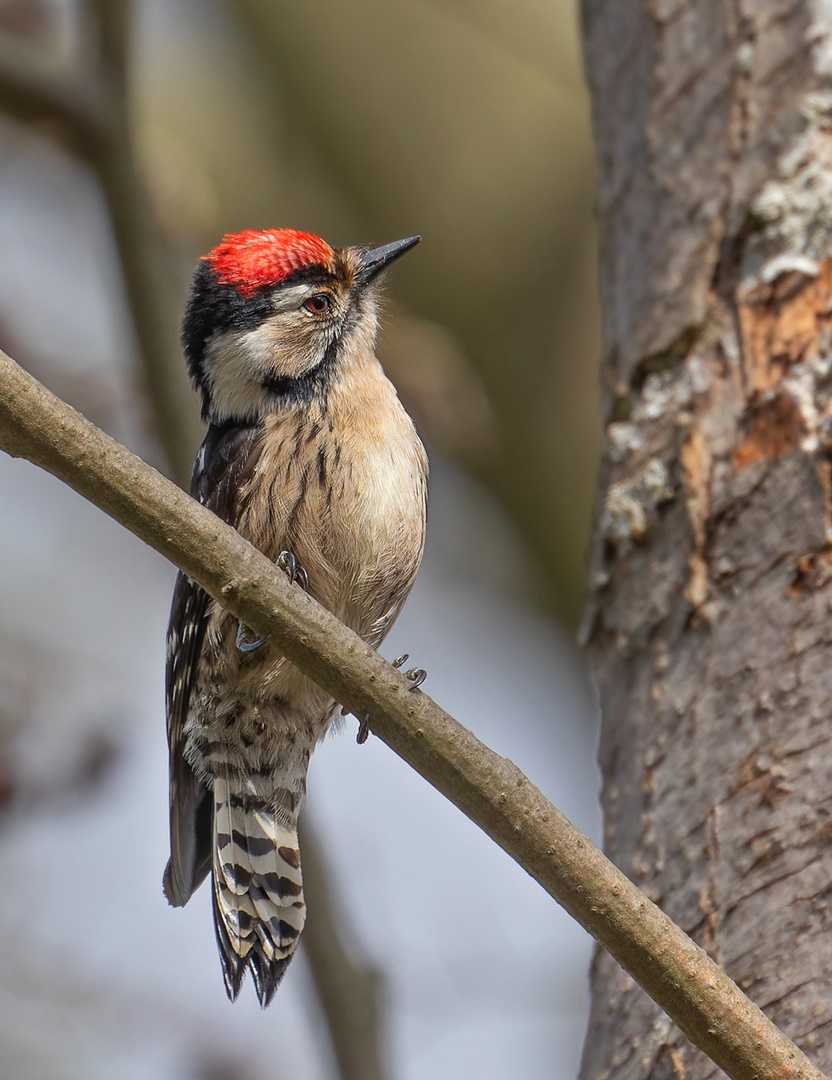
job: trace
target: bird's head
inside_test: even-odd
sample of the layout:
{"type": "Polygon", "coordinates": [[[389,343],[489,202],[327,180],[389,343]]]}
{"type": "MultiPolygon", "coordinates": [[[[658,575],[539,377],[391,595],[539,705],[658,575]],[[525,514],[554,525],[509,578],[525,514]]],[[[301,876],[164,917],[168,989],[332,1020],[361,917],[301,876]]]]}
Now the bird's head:
{"type": "Polygon", "coordinates": [[[315,235],[286,228],[230,234],[198,263],[183,323],[182,340],[191,379],[202,397],[203,418],[215,423],[254,420],[275,409],[304,403],[326,393],[342,357],[352,350],[373,350],[377,326],[376,284],[386,267],[420,241],[418,235],[377,248],[359,247],[334,248],[315,235]]]}

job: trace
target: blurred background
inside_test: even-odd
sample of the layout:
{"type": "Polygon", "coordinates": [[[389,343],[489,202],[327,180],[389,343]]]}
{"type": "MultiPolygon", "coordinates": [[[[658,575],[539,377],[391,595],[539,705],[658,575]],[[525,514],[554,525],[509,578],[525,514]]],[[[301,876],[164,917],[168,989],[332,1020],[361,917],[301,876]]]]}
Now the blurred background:
{"type": "MultiPolygon", "coordinates": [[[[49,387],[169,475],[185,482],[201,433],[178,348],[178,325],[193,265],[226,231],[286,225],[319,233],[334,244],[384,243],[419,231],[425,242],[391,273],[381,355],[429,449],[432,466],[428,547],[414,595],[382,651],[389,659],[405,651],[430,674],[425,690],[498,752],[513,759],[588,835],[598,838],[595,706],[576,638],[600,437],[591,144],[575,12],[571,0],[351,0],[134,0],[0,0],[0,345],[49,387]]],[[[0,456],[0,1077],[212,1080],[499,1077],[569,1080],[577,1071],[586,1013],[590,940],[518,867],[376,739],[357,749],[353,719],[315,753],[307,803],[310,936],[269,1011],[261,1012],[249,986],[233,1008],[225,999],[205,888],[183,912],[166,906],[159,883],[167,855],[167,764],[163,701],[164,638],[174,569],[56,481],[27,464],[0,456]],[[366,1003],[362,1025],[344,1019],[357,1001],[366,1003]]]]}

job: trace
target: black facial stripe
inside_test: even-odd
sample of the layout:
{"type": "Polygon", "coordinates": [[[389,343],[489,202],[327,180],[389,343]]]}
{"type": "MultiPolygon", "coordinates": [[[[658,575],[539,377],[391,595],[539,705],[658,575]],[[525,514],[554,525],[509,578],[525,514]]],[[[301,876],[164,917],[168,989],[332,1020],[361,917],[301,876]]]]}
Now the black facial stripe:
{"type": "MultiPolygon", "coordinates": [[[[214,334],[225,331],[238,333],[254,330],[272,313],[272,295],[274,288],[268,285],[249,296],[242,296],[235,285],[220,283],[208,260],[201,260],[197,266],[183,320],[181,339],[191,380],[202,396],[203,419],[207,419],[209,397],[204,375],[204,360],[206,345],[214,334]]],[[[326,284],[333,279],[321,265],[299,269],[281,282],[281,287],[302,282],[326,284]]]]}
{"type": "MultiPolygon", "coordinates": [[[[235,285],[220,283],[209,262],[203,258],[197,265],[183,321],[181,339],[191,381],[201,395],[203,420],[209,419],[210,397],[205,375],[205,354],[208,343],[218,332],[243,333],[257,329],[274,312],[272,298],[276,288],[267,285],[249,296],[242,296],[235,285]]],[[[303,376],[268,379],[262,384],[288,404],[318,397],[325,403],[332,376],[338,344],[336,339],[330,345],[319,363],[303,376]]],[[[328,285],[332,283],[333,275],[320,265],[300,269],[286,278],[277,288],[301,283],[328,285]]],[[[348,331],[358,319],[359,311],[350,307],[342,333],[348,331]]]]}
{"type": "Polygon", "coordinates": [[[283,404],[305,403],[317,397],[325,407],[327,395],[335,369],[340,336],[339,334],[330,343],[319,363],[303,374],[295,377],[284,376],[267,378],[263,382],[264,387],[281,398],[283,404]]]}
{"type": "Polygon", "coordinates": [[[270,294],[271,290],[262,290],[249,297],[242,297],[235,286],[221,284],[207,261],[201,260],[195,272],[191,292],[184,315],[181,338],[190,377],[195,387],[201,392],[203,419],[207,419],[209,397],[204,376],[204,359],[206,344],[215,333],[224,331],[243,332],[256,329],[272,311],[270,294]]]}

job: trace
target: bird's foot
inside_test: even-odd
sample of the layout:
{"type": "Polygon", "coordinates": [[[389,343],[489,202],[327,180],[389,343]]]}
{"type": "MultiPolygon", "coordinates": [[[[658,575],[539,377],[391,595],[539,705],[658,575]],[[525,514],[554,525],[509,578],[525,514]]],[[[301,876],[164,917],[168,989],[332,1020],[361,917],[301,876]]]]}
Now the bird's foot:
{"type": "MultiPolygon", "coordinates": [[[[417,668],[412,668],[404,672],[405,677],[413,683],[409,688],[410,692],[418,690],[425,681],[427,677],[427,673],[425,669],[417,668]]],[[[403,654],[392,662],[392,666],[397,669],[401,669],[409,658],[409,654],[403,654]]]]}
{"type": "MultiPolygon", "coordinates": [[[[412,668],[404,672],[405,677],[411,681],[410,691],[417,691],[428,677],[425,669],[417,668],[412,668]]],[[[357,745],[361,745],[367,741],[370,731],[370,716],[366,715],[359,718],[359,726],[356,738],[357,745]]],[[[409,658],[409,654],[403,654],[392,661],[392,666],[397,670],[402,668],[409,658]]],[[[342,715],[347,715],[350,710],[342,709],[342,715]]]]}
{"type": "MultiPolygon", "coordinates": [[[[308,591],[309,583],[307,571],[299,565],[293,553],[287,550],[282,550],[276,560],[275,565],[287,575],[291,583],[299,585],[304,591],[308,591]]],[[[236,645],[239,650],[245,653],[250,653],[257,650],[269,640],[268,636],[252,642],[245,640],[249,630],[243,623],[239,621],[236,637],[236,645]]]]}
{"type": "Polygon", "coordinates": [[[276,561],[277,567],[282,570],[293,584],[298,584],[304,591],[308,591],[309,585],[308,574],[304,567],[299,565],[293,553],[288,550],[284,550],[279,555],[276,561]]]}
{"type": "Polygon", "coordinates": [[[249,632],[248,628],[243,622],[238,622],[238,625],[235,642],[237,648],[244,653],[250,653],[257,650],[269,640],[268,636],[254,641],[250,641],[244,640],[249,632]]]}

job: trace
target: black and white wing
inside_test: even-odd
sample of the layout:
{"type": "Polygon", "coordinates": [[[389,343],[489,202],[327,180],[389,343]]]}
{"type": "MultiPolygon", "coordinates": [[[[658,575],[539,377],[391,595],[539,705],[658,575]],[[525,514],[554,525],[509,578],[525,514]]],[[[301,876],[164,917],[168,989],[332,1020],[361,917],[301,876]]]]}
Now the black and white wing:
{"type": "MultiPolygon", "coordinates": [[[[195,581],[180,572],[176,580],[167,637],[166,672],[166,703],[170,772],[170,824],[171,856],[164,873],[163,886],[166,897],[173,906],[183,906],[206,876],[211,866],[211,836],[213,804],[208,787],[195,773],[185,757],[185,727],[191,707],[191,698],[201,658],[211,598],[195,581]]],[[[234,525],[238,516],[240,491],[253,471],[259,452],[259,426],[238,424],[210,427],[195,462],[190,494],[226,521],[234,525]]]]}

